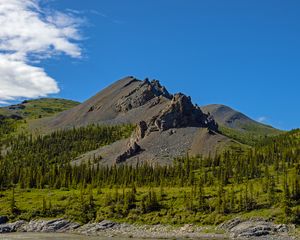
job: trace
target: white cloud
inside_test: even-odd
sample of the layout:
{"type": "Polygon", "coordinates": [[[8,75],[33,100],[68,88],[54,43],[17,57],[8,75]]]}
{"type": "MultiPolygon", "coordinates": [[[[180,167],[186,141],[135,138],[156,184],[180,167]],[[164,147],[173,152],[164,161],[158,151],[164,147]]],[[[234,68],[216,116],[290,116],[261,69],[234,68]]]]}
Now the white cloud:
{"type": "Polygon", "coordinates": [[[0,59],[0,82],[1,86],[0,91],[0,100],[4,100],[6,101],[13,100],[20,97],[26,97],[33,98],[41,96],[45,96],[50,93],[58,93],[59,89],[56,82],[52,78],[48,77],[42,68],[31,66],[19,60],[6,59],[3,55],[0,59]]]}
{"type": "Polygon", "coordinates": [[[81,57],[81,50],[77,43],[80,38],[79,29],[79,25],[81,21],[72,15],[48,9],[41,8],[39,0],[0,0],[0,97],[0,103],[21,98],[33,98],[59,92],[58,86],[55,80],[47,75],[44,69],[39,67],[33,66],[34,62],[63,53],[72,57],[81,57]]]}
{"type": "Polygon", "coordinates": [[[267,117],[263,116],[260,117],[256,120],[261,123],[264,123],[267,119],[267,117]]]}

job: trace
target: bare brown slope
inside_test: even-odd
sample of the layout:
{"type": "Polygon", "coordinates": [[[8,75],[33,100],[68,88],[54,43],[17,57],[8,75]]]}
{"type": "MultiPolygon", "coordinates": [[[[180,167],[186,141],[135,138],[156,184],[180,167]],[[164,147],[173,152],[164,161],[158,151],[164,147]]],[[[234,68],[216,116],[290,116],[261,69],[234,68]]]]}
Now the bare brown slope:
{"type": "Polygon", "coordinates": [[[169,100],[167,97],[172,97],[167,94],[169,93],[164,94],[163,91],[158,91],[151,89],[150,81],[141,81],[131,77],[127,77],[118,81],[101,91],[90,99],[70,110],[64,112],[54,119],[49,122],[48,124],[50,128],[67,128],[69,127],[86,125],[94,123],[110,124],[133,123],[137,123],[142,120],[149,119],[163,109],[169,100]],[[155,104],[155,101],[159,101],[159,104],[155,104]]]}
{"type": "MultiPolygon", "coordinates": [[[[134,165],[138,163],[142,163],[166,165],[172,164],[175,157],[184,156],[188,153],[192,156],[196,155],[213,156],[218,152],[221,152],[223,149],[231,147],[233,144],[238,145],[238,143],[234,142],[230,139],[220,134],[216,133],[212,134],[205,128],[187,127],[185,128],[171,129],[167,131],[159,132],[158,131],[154,132],[147,137],[142,139],[138,143],[141,148],[141,151],[125,160],[124,163],[134,165]]],[[[78,164],[89,161],[93,162],[93,158],[101,158],[100,163],[104,165],[114,165],[118,156],[127,150],[130,139],[125,140],[121,140],[112,144],[84,154],[73,161],[73,164],[78,164]]]]}

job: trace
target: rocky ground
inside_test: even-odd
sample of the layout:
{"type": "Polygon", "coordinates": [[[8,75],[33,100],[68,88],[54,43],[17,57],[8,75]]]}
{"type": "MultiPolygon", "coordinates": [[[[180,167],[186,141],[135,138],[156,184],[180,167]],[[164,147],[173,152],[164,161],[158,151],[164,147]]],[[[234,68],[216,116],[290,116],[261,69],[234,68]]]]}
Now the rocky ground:
{"type": "Polygon", "coordinates": [[[82,225],[64,219],[44,220],[33,220],[29,222],[23,221],[19,221],[12,223],[6,223],[0,224],[0,233],[21,232],[38,232],[42,233],[46,232],[67,233],[73,233],[94,236],[134,238],[148,238],[158,239],[161,238],[180,239],[184,238],[199,239],[197,238],[206,239],[267,239],[282,240],[299,239],[294,233],[295,227],[291,225],[280,224],[276,224],[259,219],[242,220],[237,218],[222,224],[215,228],[213,227],[202,227],[190,224],[178,227],[179,226],[155,225],[141,225],[122,223],[118,223],[106,220],[98,223],[91,223],[82,225]]]}

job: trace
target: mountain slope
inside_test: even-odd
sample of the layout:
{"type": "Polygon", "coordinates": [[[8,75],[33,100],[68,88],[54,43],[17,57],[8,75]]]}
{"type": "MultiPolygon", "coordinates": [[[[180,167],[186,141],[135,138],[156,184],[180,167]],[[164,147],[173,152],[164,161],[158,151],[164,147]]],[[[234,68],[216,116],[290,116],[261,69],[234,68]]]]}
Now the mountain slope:
{"type": "Polygon", "coordinates": [[[111,124],[132,123],[137,123],[142,120],[148,119],[157,114],[167,105],[172,96],[157,82],[153,82],[151,85],[149,81],[143,82],[132,77],[126,77],[109,86],[88,100],[72,109],[61,114],[53,120],[49,122],[50,126],[54,128],[67,128],[69,127],[87,125],[93,123],[111,124]]]}
{"type": "Polygon", "coordinates": [[[283,132],[268,125],[263,124],[253,120],[242,113],[235,110],[227,106],[219,104],[212,104],[210,105],[200,107],[203,111],[203,112],[211,114],[219,125],[219,128],[222,133],[243,143],[252,145],[258,140],[263,137],[268,136],[277,135],[283,132]]]}

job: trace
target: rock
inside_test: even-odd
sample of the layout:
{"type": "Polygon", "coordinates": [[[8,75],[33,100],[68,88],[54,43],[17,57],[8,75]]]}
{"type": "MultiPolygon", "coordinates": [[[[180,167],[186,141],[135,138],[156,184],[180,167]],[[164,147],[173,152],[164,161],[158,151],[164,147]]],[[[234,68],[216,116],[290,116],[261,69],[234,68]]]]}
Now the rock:
{"type": "Polygon", "coordinates": [[[179,229],[179,231],[183,232],[190,233],[194,232],[194,228],[192,224],[185,224],[184,226],[179,229]]]}
{"type": "Polygon", "coordinates": [[[4,225],[0,225],[0,233],[8,233],[13,232],[13,230],[9,224],[2,224],[4,225]]]}
{"type": "Polygon", "coordinates": [[[279,233],[283,233],[287,234],[289,230],[289,229],[288,225],[282,224],[277,225],[271,222],[266,221],[262,219],[255,219],[243,220],[239,218],[236,218],[221,224],[218,228],[224,230],[229,233],[232,238],[243,238],[257,237],[264,236],[275,235],[279,233]]]}
{"type": "Polygon", "coordinates": [[[239,218],[234,218],[234,219],[224,222],[217,227],[219,229],[227,231],[232,229],[234,227],[241,223],[243,221],[239,218]]]}
{"type": "Polygon", "coordinates": [[[76,232],[78,232],[82,234],[94,234],[100,231],[104,231],[109,230],[120,227],[120,224],[111,221],[105,220],[101,221],[103,222],[98,223],[94,223],[86,224],[83,226],[77,229],[76,232]]]}
{"type": "Polygon", "coordinates": [[[142,150],[140,146],[135,142],[132,144],[133,145],[129,147],[127,151],[120,155],[116,158],[115,163],[118,164],[124,162],[129,158],[136,155],[142,150]]]}
{"type": "Polygon", "coordinates": [[[176,133],[176,130],[174,129],[170,129],[168,133],[170,134],[168,135],[172,135],[176,133]]]}
{"type": "Polygon", "coordinates": [[[104,220],[99,223],[97,224],[100,226],[105,229],[114,227],[118,225],[117,223],[107,220],[104,220]]]}
{"type": "Polygon", "coordinates": [[[95,110],[95,107],[93,106],[91,106],[88,111],[89,112],[91,112],[95,110]]]}
{"type": "Polygon", "coordinates": [[[275,225],[275,230],[280,233],[281,232],[288,232],[289,231],[289,227],[285,224],[280,224],[276,226],[275,225]]]}
{"type": "Polygon", "coordinates": [[[133,142],[137,142],[145,137],[146,132],[148,128],[147,125],[148,124],[144,121],[140,121],[137,125],[137,127],[135,131],[135,132],[131,138],[133,142]]]}
{"type": "Polygon", "coordinates": [[[120,155],[116,158],[115,163],[118,164],[124,162],[129,158],[136,155],[142,150],[140,146],[139,146],[137,142],[144,138],[147,130],[148,129],[147,125],[145,121],[142,121],[138,123],[136,129],[133,133],[129,140],[128,144],[128,148],[124,153],[120,155]]]}
{"type": "Polygon", "coordinates": [[[8,222],[8,220],[9,220],[7,216],[0,216],[0,224],[4,224],[8,222]]]}
{"type": "Polygon", "coordinates": [[[36,220],[38,221],[33,220],[31,221],[27,224],[22,227],[22,230],[25,232],[66,232],[71,231],[81,226],[80,225],[80,224],[72,222],[67,220],[61,219],[55,219],[53,220],[36,220]]]}
{"type": "Polygon", "coordinates": [[[17,105],[13,105],[9,106],[9,109],[12,110],[21,110],[26,108],[26,106],[22,104],[15,104],[17,105]]]}
{"type": "Polygon", "coordinates": [[[1,224],[0,227],[0,233],[9,233],[19,231],[26,222],[22,220],[18,221],[15,221],[17,222],[11,223],[1,224]]]}
{"type": "Polygon", "coordinates": [[[140,121],[137,125],[135,131],[134,131],[129,139],[128,144],[128,149],[132,148],[134,150],[138,150],[137,147],[137,142],[138,142],[145,137],[147,129],[148,129],[147,124],[145,121],[140,121]]]}
{"type": "Polygon", "coordinates": [[[110,237],[116,237],[119,239],[126,239],[130,238],[141,239],[145,238],[150,239],[183,239],[187,238],[192,239],[227,239],[228,235],[232,238],[244,239],[277,240],[286,240],[293,239],[286,234],[290,226],[283,224],[277,224],[258,219],[247,220],[235,219],[231,220],[220,225],[218,228],[226,230],[229,234],[207,233],[206,228],[190,224],[187,224],[179,227],[157,224],[159,225],[140,225],[121,223],[105,220],[98,223],[89,223],[81,226],[77,223],[72,222],[64,219],[55,219],[53,220],[33,220],[29,222],[21,221],[0,225],[0,233],[21,232],[46,232],[69,233],[81,234],[94,236],[98,236],[102,239],[110,237]]]}

